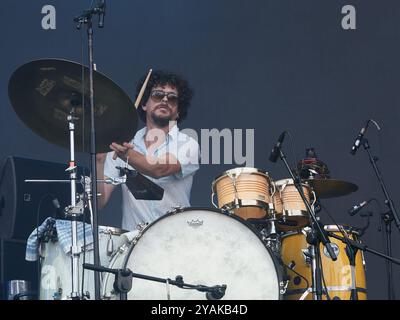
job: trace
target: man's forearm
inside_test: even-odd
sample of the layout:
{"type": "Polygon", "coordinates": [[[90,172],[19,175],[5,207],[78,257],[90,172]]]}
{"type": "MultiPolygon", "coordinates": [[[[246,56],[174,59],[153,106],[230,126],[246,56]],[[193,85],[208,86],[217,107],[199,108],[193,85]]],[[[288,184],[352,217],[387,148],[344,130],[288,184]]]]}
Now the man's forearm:
{"type": "Polygon", "coordinates": [[[179,170],[180,166],[177,160],[172,164],[165,161],[161,162],[162,159],[151,156],[146,156],[131,148],[128,153],[129,158],[128,159],[129,164],[137,170],[142,173],[148,176],[155,178],[160,178],[171,174],[179,170]]]}
{"type": "MultiPolygon", "coordinates": [[[[99,182],[97,184],[97,190],[100,195],[99,197],[98,195],[98,205],[99,209],[103,208],[104,207],[106,203],[105,190],[105,183],[103,182],[99,182]]],[[[97,159],[96,167],[97,177],[98,181],[100,180],[104,180],[104,161],[98,160],[97,159]]]]}

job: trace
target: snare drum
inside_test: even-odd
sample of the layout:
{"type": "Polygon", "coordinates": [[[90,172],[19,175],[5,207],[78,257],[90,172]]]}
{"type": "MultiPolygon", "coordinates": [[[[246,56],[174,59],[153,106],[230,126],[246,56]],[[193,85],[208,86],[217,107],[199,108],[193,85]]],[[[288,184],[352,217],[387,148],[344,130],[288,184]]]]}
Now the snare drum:
{"type": "MultiPolygon", "coordinates": [[[[309,214],[307,208],[294,184],[293,179],[283,179],[275,182],[276,191],[273,197],[274,207],[275,207],[276,217],[278,220],[277,228],[282,231],[299,230],[310,224],[309,214]]],[[[315,197],[309,185],[302,183],[303,191],[306,198],[309,203],[312,195],[313,195],[313,205],[315,201],[315,197]]]]}
{"type": "MultiPolygon", "coordinates": [[[[359,300],[367,300],[366,285],[365,263],[362,251],[357,251],[355,259],[355,269],[351,266],[345,249],[346,245],[338,239],[330,237],[331,244],[337,256],[337,260],[333,261],[321,243],[320,249],[321,255],[323,276],[331,299],[350,300],[352,288],[356,290],[359,300]]],[[[287,272],[290,277],[290,281],[284,296],[284,300],[298,300],[302,298],[306,300],[311,300],[313,296],[311,292],[304,296],[304,292],[312,286],[312,279],[311,260],[307,258],[308,244],[306,240],[306,233],[304,229],[302,232],[287,234],[282,237],[281,252],[283,262],[287,265],[295,263],[293,270],[300,274],[302,278],[288,268],[287,272]],[[306,282],[303,278],[308,279],[306,282]]],[[[339,236],[343,236],[336,225],[325,226],[325,230],[329,231],[339,236]]],[[[348,227],[343,229],[351,240],[358,241],[357,233],[350,231],[348,227]]],[[[325,294],[322,299],[326,299],[325,294]]]]}
{"type": "MultiPolygon", "coordinates": [[[[281,295],[280,291],[281,279],[276,259],[255,230],[241,219],[233,215],[227,215],[218,210],[211,210],[192,208],[186,208],[171,212],[160,218],[148,226],[130,245],[126,244],[120,248],[108,267],[115,269],[128,268],[136,273],[163,278],[175,279],[176,275],[182,275],[184,283],[199,285],[212,286],[225,284],[227,288],[222,299],[250,299],[271,300],[280,299],[281,295]]],[[[206,299],[206,292],[184,289],[163,283],[134,278],[132,289],[128,294],[128,299],[151,300],[177,299],[181,300],[206,299]]],[[[109,273],[104,276],[103,287],[103,299],[119,299],[113,288],[114,275],[109,273]]]]}
{"type": "Polygon", "coordinates": [[[212,202],[214,207],[230,211],[244,219],[255,218],[263,218],[269,214],[269,204],[272,203],[271,192],[273,185],[267,172],[255,168],[244,167],[240,168],[236,168],[226,171],[215,179],[212,184],[212,202]],[[214,196],[216,193],[218,201],[218,206],[214,204],[214,196]]]}
{"type": "MultiPolygon", "coordinates": [[[[71,253],[66,254],[58,242],[50,242],[42,243],[41,252],[41,266],[40,293],[39,300],[62,300],[69,299],[72,288],[71,263],[71,253]]],[[[110,263],[111,259],[115,252],[122,244],[119,240],[120,236],[127,231],[111,227],[99,226],[99,248],[100,262],[102,266],[106,266],[110,263]]],[[[92,271],[85,271],[83,276],[82,263],[93,263],[94,259],[93,244],[89,245],[85,253],[81,252],[79,260],[79,292],[81,292],[82,286],[82,276],[84,283],[84,293],[88,292],[91,299],[94,299],[94,277],[92,271]]]]}

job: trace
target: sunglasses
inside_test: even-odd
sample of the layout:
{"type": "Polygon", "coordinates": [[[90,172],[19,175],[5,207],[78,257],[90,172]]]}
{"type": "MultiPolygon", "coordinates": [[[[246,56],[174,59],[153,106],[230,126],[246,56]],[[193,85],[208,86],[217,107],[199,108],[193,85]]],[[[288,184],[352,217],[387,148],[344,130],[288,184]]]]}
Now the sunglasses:
{"type": "Polygon", "coordinates": [[[154,102],[160,102],[165,98],[163,97],[167,97],[168,101],[169,104],[173,106],[177,106],[179,98],[177,94],[169,92],[159,91],[161,90],[155,90],[151,92],[150,96],[154,102]]]}

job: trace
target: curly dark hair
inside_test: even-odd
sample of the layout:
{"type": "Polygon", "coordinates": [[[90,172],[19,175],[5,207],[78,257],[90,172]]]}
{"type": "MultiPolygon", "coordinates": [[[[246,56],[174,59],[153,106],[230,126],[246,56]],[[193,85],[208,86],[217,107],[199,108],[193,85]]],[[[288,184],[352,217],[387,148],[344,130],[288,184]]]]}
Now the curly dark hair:
{"type": "MultiPolygon", "coordinates": [[[[142,98],[142,102],[146,102],[149,99],[151,91],[154,87],[159,86],[169,85],[177,89],[179,98],[178,101],[178,108],[179,116],[176,123],[179,123],[187,117],[188,109],[190,107],[190,103],[193,96],[193,90],[189,86],[188,82],[180,76],[176,74],[159,70],[157,70],[152,72],[143,96],[142,98]]],[[[137,110],[141,120],[146,123],[146,113],[143,109],[141,103],[137,110]]],[[[135,99],[136,99],[146,78],[147,75],[144,75],[139,81],[137,85],[135,99]]]]}

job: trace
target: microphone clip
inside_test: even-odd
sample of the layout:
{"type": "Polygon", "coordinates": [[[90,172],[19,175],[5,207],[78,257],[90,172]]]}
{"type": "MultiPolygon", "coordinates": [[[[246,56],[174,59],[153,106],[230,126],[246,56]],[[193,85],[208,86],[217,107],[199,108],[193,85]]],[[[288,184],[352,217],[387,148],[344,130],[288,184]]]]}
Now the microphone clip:
{"type": "Polygon", "coordinates": [[[365,126],[361,129],[354,142],[350,152],[353,155],[355,155],[358,149],[363,142],[364,144],[364,139],[365,141],[367,140],[363,138],[365,133],[371,120],[370,118],[368,121],[367,119],[365,126]]]}

